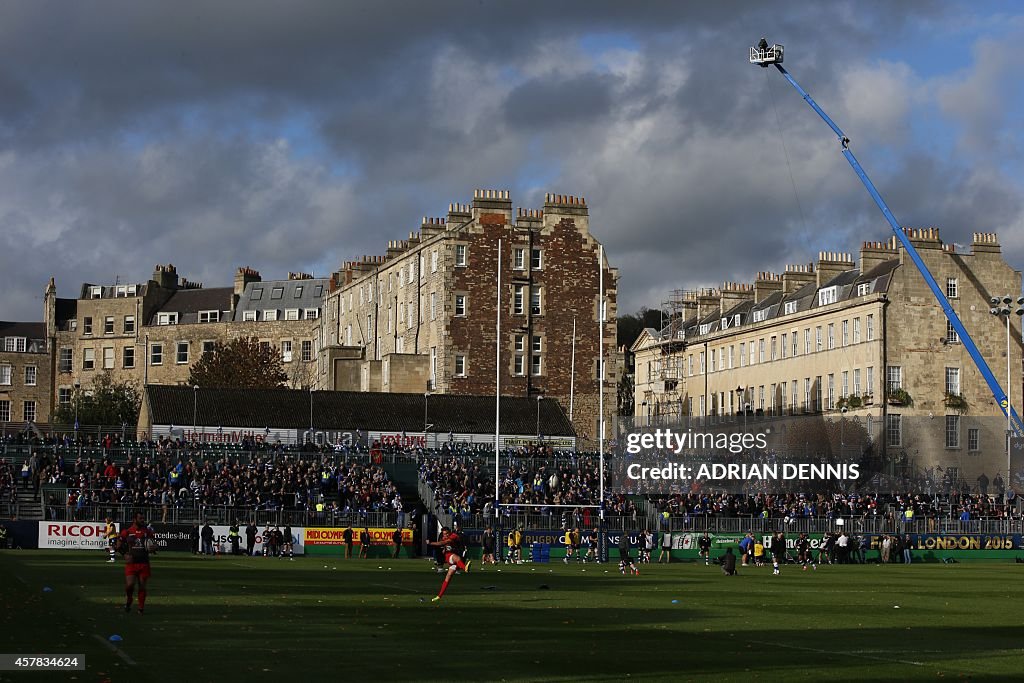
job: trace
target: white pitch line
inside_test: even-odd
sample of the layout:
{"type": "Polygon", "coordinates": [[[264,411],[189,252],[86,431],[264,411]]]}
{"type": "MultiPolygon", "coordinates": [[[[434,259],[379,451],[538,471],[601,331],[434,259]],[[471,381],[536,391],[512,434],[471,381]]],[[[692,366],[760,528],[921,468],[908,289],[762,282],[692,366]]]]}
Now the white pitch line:
{"type": "MultiPolygon", "coordinates": [[[[774,647],[778,647],[822,654],[837,655],[850,654],[855,654],[849,651],[836,651],[816,648],[763,641],[752,640],[747,642],[774,647]]],[[[874,656],[864,653],[858,653],[861,658],[869,659],[888,662],[893,662],[916,666],[925,666],[925,663],[916,661],[896,659],[880,656],[874,656]]]]}
{"type": "Polygon", "coordinates": [[[122,650],[98,634],[93,634],[96,640],[110,649],[118,656],[130,666],[136,666],[136,662],[132,659],[122,650]]]}

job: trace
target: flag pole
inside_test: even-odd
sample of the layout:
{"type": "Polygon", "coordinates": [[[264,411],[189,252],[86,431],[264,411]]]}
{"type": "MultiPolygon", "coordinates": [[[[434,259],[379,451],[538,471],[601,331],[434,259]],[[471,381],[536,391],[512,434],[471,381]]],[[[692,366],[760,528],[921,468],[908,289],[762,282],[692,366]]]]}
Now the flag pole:
{"type": "Polygon", "coordinates": [[[499,237],[497,248],[497,275],[496,308],[497,312],[496,321],[496,382],[495,405],[495,439],[494,443],[495,453],[495,512],[499,503],[499,464],[500,442],[500,401],[501,357],[501,315],[502,305],[501,286],[502,264],[502,241],[499,237]]]}
{"type": "Polygon", "coordinates": [[[605,428],[604,405],[605,362],[604,355],[604,338],[605,298],[603,280],[603,245],[599,245],[599,256],[598,260],[599,274],[598,323],[599,340],[598,353],[599,362],[598,367],[599,395],[599,458],[600,462],[599,483],[600,502],[603,507],[604,493],[604,438],[605,428]]]}
{"type": "Polygon", "coordinates": [[[574,398],[574,382],[575,366],[576,344],[576,319],[574,316],[573,321],[573,327],[571,353],[570,384],[569,419],[571,423],[573,418],[574,398]]]}

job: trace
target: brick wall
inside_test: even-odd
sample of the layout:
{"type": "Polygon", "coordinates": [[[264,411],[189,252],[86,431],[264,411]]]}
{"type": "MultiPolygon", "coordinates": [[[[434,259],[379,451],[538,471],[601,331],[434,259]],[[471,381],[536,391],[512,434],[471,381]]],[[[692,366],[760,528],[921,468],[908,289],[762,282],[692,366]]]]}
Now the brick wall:
{"type": "MultiPolygon", "coordinates": [[[[477,190],[472,205],[453,204],[446,219],[428,219],[406,240],[390,242],[385,257],[365,257],[334,276],[342,285],[328,296],[321,333],[327,359],[331,346],[361,345],[365,360],[377,360],[394,353],[424,355],[425,363],[409,365],[410,381],[399,381],[392,366],[387,390],[400,384],[422,391],[424,366],[436,392],[493,396],[495,389],[498,247],[501,240],[502,284],[502,327],[501,394],[557,397],[568,411],[572,369],[573,324],[576,320],[575,421],[579,434],[597,435],[598,242],[590,235],[588,210],[582,198],[549,195],[542,210],[520,210],[515,218],[508,192],[477,190]],[[533,375],[534,337],[540,337],[540,374],[533,375]],[[540,314],[531,312],[531,286],[541,293],[540,314]],[[516,373],[516,337],[521,337],[522,372],[516,373]],[[541,250],[540,269],[531,264],[531,250],[541,250]],[[521,313],[516,311],[516,287],[522,287],[521,313]],[[465,313],[457,314],[457,297],[464,297],[465,313]],[[464,359],[463,374],[457,374],[457,358],[464,359]],[[523,249],[522,261],[517,263],[515,249],[523,249]]],[[[614,413],[617,372],[615,360],[617,271],[604,260],[606,300],[605,350],[607,357],[606,420],[614,413]]],[[[320,386],[336,386],[330,375],[331,364],[323,363],[320,386]]]]}

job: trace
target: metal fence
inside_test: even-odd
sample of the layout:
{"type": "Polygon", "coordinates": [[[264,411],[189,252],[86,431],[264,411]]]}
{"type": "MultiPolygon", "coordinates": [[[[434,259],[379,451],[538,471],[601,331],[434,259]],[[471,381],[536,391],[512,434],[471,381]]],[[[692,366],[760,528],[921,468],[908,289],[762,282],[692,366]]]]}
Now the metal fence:
{"type": "Polygon", "coordinates": [[[109,517],[115,521],[126,522],[132,519],[136,513],[142,513],[148,523],[197,524],[229,525],[235,522],[242,523],[254,522],[258,526],[270,525],[275,526],[311,527],[322,526],[328,527],[361,526],[391,528],[407,523],[404,514],[393,512],[370,512],[364,513],[303,510],[265,510],[220,506],[194,506],[185,507],[141,506],[114,504],[97,504],[79,508],[62,505],[58,506],[48,505],[44,508],[46,521],[68,521],[99,522],[109,517]]]}
{"type": "Polygon", "coordinates": [[[975,533],[988,534],[1019,534],[1024,532],[1024,522],[1020,519],[991,519],[962,521],[955,519],[916,518],[910,521],[880,517],[814,518],[764,518],[699,516],[695,517],[672,517],[651,520],[651,529],[676,532],[743,533],[747,532],[766,533],[781,531],[787,534],[838,532],[844,530],[848,533],[867,534],[917,534],[926,533],[949,534],[975,533]]]}
{"type": "MultiPolygon", "coordinates": [[[[859,534],[992,534],[1024,534],[1024,522],[1020,519],[997,519],[964,521],[954,520],[916,519],[909,522],[895,521],[881,517],[825,518],[798,518],[791,521],[784,518],[717,517],[713,516],[654,518],[638,514],[623,516],[605,516],[604,523],[605,530],[637,532],[646,529],[665,532],[706,532],[719,534],[768,533],[781,531],[787,534],[845,532],[859,534]]],[[[556,511],[545,513],[502,513],[496,518],[492,515],[475,514],[458,516],[457,523],[464,528],[479,528],[499,526],[503,529],[521,526],[526,530],[535,529],[555,530],[569,528],[593,528],[602,524],[596,510],[589,516],[556,511]]]]}

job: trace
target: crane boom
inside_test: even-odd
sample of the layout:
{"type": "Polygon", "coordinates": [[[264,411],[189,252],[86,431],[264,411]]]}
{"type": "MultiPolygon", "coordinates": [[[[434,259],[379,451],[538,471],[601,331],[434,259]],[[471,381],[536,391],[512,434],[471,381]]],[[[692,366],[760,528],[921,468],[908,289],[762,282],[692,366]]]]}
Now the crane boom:
{"type": "Polygon", "coordinates": [[[1008,420],[1009,429],[1017,436],[1024,436],[1024,427],[1016,411],[1009,403],[1007,394],[1001,386],[965,327],[907,235],[901,228],[891,211],[849,147],[850,140],[835,123],[782,65],[783,49],[781,45],[765,46],[762,38],[762,45],[750,49],[750,62],[763,67],[774,66],[797,91],[807,103],[835,133],[839,139],[843,154],[888,222],[894,233],[922,276],[941,307],[946,317],[985,380],[994,398],[1008,420]]]}

